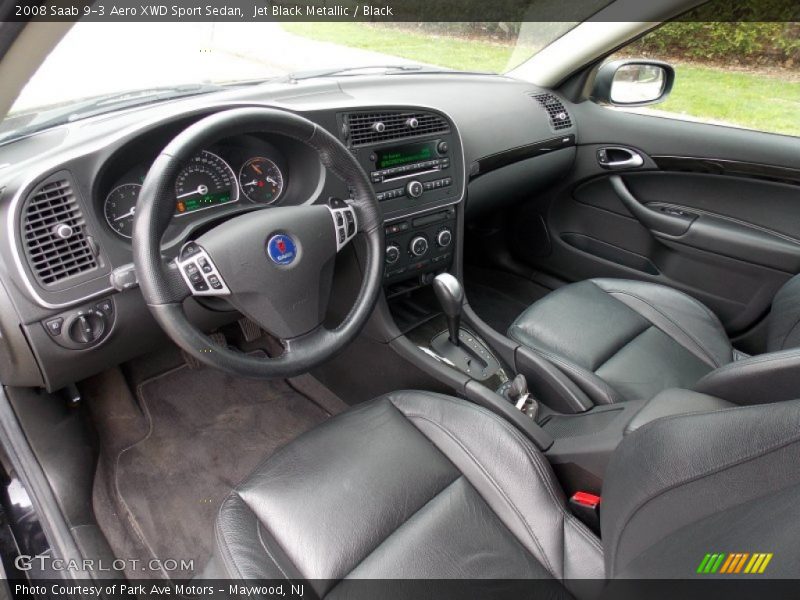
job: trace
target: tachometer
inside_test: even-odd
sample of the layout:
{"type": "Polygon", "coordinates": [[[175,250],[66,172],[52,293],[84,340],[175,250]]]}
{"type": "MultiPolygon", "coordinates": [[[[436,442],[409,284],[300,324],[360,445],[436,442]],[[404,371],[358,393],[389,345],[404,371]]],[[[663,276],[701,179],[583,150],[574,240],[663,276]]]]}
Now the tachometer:
{"type": "Polygon", "coordinates": [[[270,204],[274,203],[282,193],[284,186],[284,181],[282,173],[274,161],[264,157],[254,157],[245,162],[239,171],[239,183],[245,196],[252,202],[270,204]]]}
{"type": "Polygon", "coordinates": [[[203,151],[190,160],[177,176],[175,185],[176,201],[176,216],[178,216],[221,205],[236,202],[239,196],[239,191],[234,173],[228,163],[218,156],[208,151],[203,151]]]}
{"type": "Polygon", "coordinates": [[[131,238],[136,205],[140,191],[142,186],[134,183],[126,183],[119,186],[110,191],[105,200],[104,205],[104,213],[106,220],[111,228],[120,235],[126,238],[131,238]]]}

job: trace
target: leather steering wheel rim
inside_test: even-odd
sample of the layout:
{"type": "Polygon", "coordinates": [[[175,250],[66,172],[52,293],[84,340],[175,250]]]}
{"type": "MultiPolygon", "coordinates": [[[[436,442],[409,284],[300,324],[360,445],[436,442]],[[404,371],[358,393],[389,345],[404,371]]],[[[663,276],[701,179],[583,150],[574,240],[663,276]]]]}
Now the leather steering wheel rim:
{"type": "MultiPolygon", "coordinates": [[[[202,363],[238,376],[253,378],[284,378],[304,373],[329,359],[355,338],[370,317],[382,287],[384,234],[380,210],[368,177],[355,158],[340,141],[323,128],[303,117],[286,111],[259,107],[244,107],[224,110],[202,119],[187,128],[167,145],[154,162],[143,183],[136,209],[132,240],[135,266],[141,290],[150,311],[169,337],[179,346],[202,363]],[[194,292],[174,261],[165,259],[161,252],[161,239],[175,211],[174,181],[179,171],[193,155],[216,141],[239,134],[256,132],[292,137],[316,151],[323,166],[347,184],[352,192],[349,203],[356,217],[357,233],[364,243],[361,286],[353,306],[340,324],[334,329],[326,329],[321,323],[295,336],[278,336],[286,349],[281,356],[265,359],[218,346],[188,319],[182,302],[194,292]]],[[[292,273],[306,277],[321,266],[312,264],[313,250],[318,238],[329,246],[331,238],[339,252],[341,244],[337,245],[336,212],[319,205],[301,207],[271,207],[245,214],[265,220],[265,236],[287,233],[291,238],[294,218],[308,216],[308,223],[321,224],[322,211],[330,211],[331,234],[326,231],[307,241],[308,252],[303,252],[303,240],[298,240],[297,265],[270,264],[269,239],[260,249],[265,263],[252,266],[289,282],[292,273]]],[[[276,314],[286,310],[286,323],[292,322],[292,306],[276,306],[276,314]]],[[[231,285],[232,303],[237,308],[235,291],[231,285]]],[[[250,297],[246,307],[259,308],[250,297]]],[[[265,330],[271,331],[270,324],[257,321],[265,330]]],[[[237,231],[233,223],[225,234],[237,231]]],[[[226,227],[227,221],[211,231],[226,227]]],[[[236,239],[228,243],[240,244],[242,240],[236,239]]],[[[239,277],[229,270],[228,276],[239,277]]],[[[252,217],[248,222],[254,230],[252,217]]],[[[224,256],[218,262],[226,263],[224,256]]]]}

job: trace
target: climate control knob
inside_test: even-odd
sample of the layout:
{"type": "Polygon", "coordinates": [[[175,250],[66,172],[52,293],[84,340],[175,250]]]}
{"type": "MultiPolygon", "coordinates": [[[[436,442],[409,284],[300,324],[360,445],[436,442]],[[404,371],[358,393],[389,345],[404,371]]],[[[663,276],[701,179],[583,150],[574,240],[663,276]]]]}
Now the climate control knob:
{"type": "Polygon", "coordinates": [[[385,253],[385,260],[386,264],[391,265],[395,263],[399,260],[400,256],[400,248],[395,244],[391,244],[387,246],[385,253]]]}
{"type": "Polygon", "coordinates": [[[452,233],[449,229],[445,228],[438,232],[436,239],[437,243],[439,247],[444,248],[448,247],[452,242],[452,233]]]}
{"type": "Polygon", "coordinates": [[[408,183],[406,187],[406,193],[409,197],[414,198],[419,198],[423,193],[424,189],[423,184],[415,180],[408,183]]]}
{"type": "Polygon", "coordinates": [[[426,238],[422,236],[417,236],[412,239],[410,243],[409,249],[412,255],[416,257],[420,257],[426,254],[428,250],[428,242],[426,238]]]}

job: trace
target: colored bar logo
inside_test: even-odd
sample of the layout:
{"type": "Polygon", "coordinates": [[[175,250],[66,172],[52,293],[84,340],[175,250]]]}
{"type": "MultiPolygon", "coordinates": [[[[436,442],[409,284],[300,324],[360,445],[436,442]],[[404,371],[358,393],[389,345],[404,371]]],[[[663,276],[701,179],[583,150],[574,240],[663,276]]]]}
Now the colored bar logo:
{"type": "Polygon", "coordinates": [[[772,558],[774,553],[707,553],[702,560],[697,568],[696,573],[701,574],[763,574],[772,558]]]}

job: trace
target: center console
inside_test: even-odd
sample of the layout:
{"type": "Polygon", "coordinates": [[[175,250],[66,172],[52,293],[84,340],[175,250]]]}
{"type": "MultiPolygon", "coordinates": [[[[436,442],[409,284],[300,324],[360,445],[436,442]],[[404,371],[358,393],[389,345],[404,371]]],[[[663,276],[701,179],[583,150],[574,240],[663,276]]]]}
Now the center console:
{"type": "Polygon", "coordinates": [[[342,137],[370,178],[383,211],[386,240],[386,259],[385,283],[389,285],[412,280],[420,285],[429,284],[435,274],[449,269],[453,263],[457,232],[455,206],[464,198],[465,172],[462,145],[455,126],[445,114],[414,108],[394,109],[372,109],[368,112],[351,112],[338,115],[342,137]]]}

